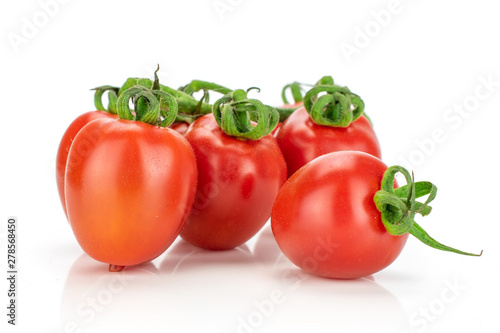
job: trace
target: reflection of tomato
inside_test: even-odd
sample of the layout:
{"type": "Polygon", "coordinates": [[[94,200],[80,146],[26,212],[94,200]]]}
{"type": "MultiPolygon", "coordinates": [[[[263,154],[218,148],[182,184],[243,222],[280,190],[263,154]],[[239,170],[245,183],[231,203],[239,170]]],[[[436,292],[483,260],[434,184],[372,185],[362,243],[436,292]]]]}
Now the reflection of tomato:
{"type": "MultiPolygon", "coordinates": [[[[255,266],[256,262],[253,257],[252,253],[246,244],[237,247],[226,251],[218,252],[205,250],[195,246],[182,239],[178,239],[171,247],[161,261],[159,268],[162,273],[173,278],[177,277],[184,278],[183,274],[188,274],[193,273],[199,276],[198,272],[206,273],[211,272],[218,276],[221,271],[228,271],[233,270],[236,265],[242,266],[253,265],[255,266]]],[[[203,276],[207,279],[207,274],[203,276]]]]}
{"type": "Polygon", "coordinates": [[[356,279],[336,281],[315,277],[301,270],[295,269],[286,258],[280,257],[272,265],[272,270],[273,279],[280,282],[279,290],[286,290],[293,293],[293,297],[286,297],[286,314],[277,311],[273,313],[273,320],[277,326],[281,322],[298,327],[307,327],[312,322],[321,322],[323,327],[328,327],[328,330],[317,330],[323,332],[412,332],[416,329],[411,326],[404,308],[398,298],[389,290],[378,284],[373,275],[356,279]],[[324,299],[328,298],[328,306],[317,306],[311,312],[311,301],[324,299]],[[374,304],[379,308],[384,311],[374,311],[374,304]],[[363,320],[359,320],[359,314],[363,314],[363,320]],[[305,317],[303,313],[309,313],[305,317]]]}
{"type": "Polygon", "coordinates": [[[140,331],[139,326],[144,326],[144,321],[154,321],[164,309],[165,304],[161,303],[166,299],[158,290],[165,287],[165,282],[159,271],[151,261],[146,263],[131,267],[125,271],[113,274],[103,271],[101,264],[95,261],[86,254],[81,254],[75,261],[69,270],[60,301],[60,319],[64,326],[57,332],[94,332],[113,323],[114,330],[123,331],[140,331]],[[141,321],[129,320],[123,320],[123,313],[126,313],[137,304],[137,294],[156,305],[141,314],[141,321]],[[149,288],[144,288],[145,284],[149,288]]]}
{"type": "Polygon", "coordinates": [[[269,292],[274,289],[270,287],[269,274],[269,268],[261,266],[253,257],[252,253],[246,244],[226,251],[208,251],[192,245],[181,239],[175,242],[159,260],[159,269],[163,277],[163,285],[155,291],[165,299],[159,307],[155,302],[152,311],[160,309],[169,311],[168,320],[163,321],[165,332],[252,332],[253,326],[248,330],[238,327],[241,325],[238,317],[252,312],[248,309],[254,305],[250,302],[255,299],[262,300],[269,297],[269,292]],[[203,302],[196,302],[195,300],[216,300],[212,307],[203,302]],[[191,316],[181,315],[187,313],[193,313],[204,320],[192,320],[191,316]]]}
{"type": "Polygon", "coordinates": [[[196,120],[189,128],[185,135],[195,153],[199,172],[198,189],[192,211],[181,234],[183,238],[192,244],[203,248],[215,250],[230,249],[242,244],[258,232],[269,218],[274,200],[281,186],[286,178],[286,165],[275,139],[272,135],[268,135],[258,140],[242,140],[224,134],[211,113],[196,120]]]}
{"type": "Polygon", "coordinates": [[[75,137],[82,127],[94,119],[105,118],[113,118],[117,120],[118,116],[104,111],[92,111],[83,114],[76,118],[70,125],[64,134],[62,138],[58,149],[56,163],[56,179],[60,198],[65,214],[67,215],[64,186],[65,182],[64,180],[68,154],[73,141],[75,137]]]}
{"type": "Polygon", "coordinates": [[[311,273],[325,277],[338,278],[354,278],[366,276],[381,270],[393,262],[402,250],[408,237],[408,233],[401,236],[395,236],[388,233],[381,220],[381,214],[377,209],[373,199],[376,192],[380,189],[383,175],[387,168],[385,164],[378,159],[366,153],[350,151],[332,153],[319,157],[296,172],[283,186],[275,201],[271,219],[272,230],[280,249],[294,264],[311,273]]]}
{"type": "Polygon", "coordinates": [[[189,144],[180,134],[170,129],[149,125],[141,122],[124,120],[98,119],[84,126],[76,137],[69,152],[66,173],[66,203],[71,226],[82,249],[93,258],[99,261],[119,266],[133,265],[152,260],[165,251],[178,235],[189,213],[195,195],[197,174],[195,157],[189,144]]]}
{"type": "Polygon", "coordinates": [[[288,173],[289,177],[302,166],[317,157],[327,153],[345,150],[353,150],[366,152],[380,158],[381,152],[377,137],[370,123],[366,117],[362,116],[345,128],[324,126],[315,124],[310,117],[305,108],[302,107],[295,111],[282,125],[276,137],[279,145],[287,163],[288,173]]]}

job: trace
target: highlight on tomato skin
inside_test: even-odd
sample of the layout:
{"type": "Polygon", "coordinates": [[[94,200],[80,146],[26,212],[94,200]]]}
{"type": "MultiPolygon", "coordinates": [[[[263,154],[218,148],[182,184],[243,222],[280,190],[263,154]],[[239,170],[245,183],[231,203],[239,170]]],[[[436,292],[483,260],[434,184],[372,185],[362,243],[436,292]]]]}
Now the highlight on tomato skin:
{"type": "Polygon", "coordinates": [[[69,126],[62,137],[58,150],[56,160],[56,176],[57,186],[61,203],[66,216],[67,218],[67,213],[65,197],[65,172],[69,151],[74,140],[79,131],[87,124],[93,120],[103,118],[118,119],[118,115],[103,111],[91,111],[83,114],[76,118],[69,126]]]}
{"type": "Polygon", "coordinates": [[[192,206],[196,190],[197,174],[196,161],[192,148],[182,135],[171,129],[131,120],[97,119],[84,126],[75,138],[69,152],[65,176],[66,180],[66,202],[69,220],[76,238],[82,249],[94,259],[110,265],[110,271],[120,271],[125,266],[135,265],[155,259],[169,247],[179,234],[192,206]]]}
{"type": "Polygon", "coordinates": [[[317,158],[300,169],[289,178],[280,191],[273,206],[271,221],[272,230],[275,238],[284,255],[297,266],[312,274],[330,278],[351,279],[367,276],[375,273],[390,265],[398,256],[404,247],[409,234],[398,236],[391,235],[387,232],[381,220],[381,215],[374,203],[373,197],[380,188],[380,184],[387,166],[376,157],[362,152],[347,151],[327,154],[317,158]]]}

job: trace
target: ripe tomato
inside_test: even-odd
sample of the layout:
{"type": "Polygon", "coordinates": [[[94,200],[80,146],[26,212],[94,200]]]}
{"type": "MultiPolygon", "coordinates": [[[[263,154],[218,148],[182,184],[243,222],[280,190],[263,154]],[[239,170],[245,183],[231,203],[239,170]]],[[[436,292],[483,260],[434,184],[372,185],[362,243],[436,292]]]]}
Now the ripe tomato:
{"type": "MultiPolygon", "coordinates": [[[[303,106],[303,102],[302,101],[291,104],[284,104],[278,108],[285,109],[295,109],[300,107],[303,106]]],[[[277,137],[277,135],[281,126],[282,126],[283,122],[279,122],[275,128],[271,133],[274,137],[277,137]]]]}
{"type": "Polygon", "coordinates": [[[345,151],[327,154],[314,160],[299,170],[284,184],[277,197],[273,207],[271,221],[272,230],[279,247],[288,259],[307,272],[324,277],[348,279],[366,276],[381,270],[391,264],[398,256],[402,250],[408,237],[408,233],[398,236],[389,234],[382,223],[381,216],[373,200],[375,194],[381,187],[382,177],[388,166],[373,156],[363,152],[345,151]]]}
{"type": "Polygon", "coordinates": [[[185,134],[189,126],[189,124],[185,122],[176,122],[169,126],[169,127],[178,132],[181,134],[185,134]]]}
{"type": "Polygon", "coordinates": [[[59,195],[64,211],[67,217],[67,212],[65,198],[65,172],[68,154],[75,137],[80,130],[84,126],[94,119],[105,118],[117,119],[119,116],[103,111],[92,111],[83,114],[76,118],[70,125],[64,134],[62,138],[58,149],[56,161],[56,177],[59,195]]]}
{"type": "Polygon", "coordinates": [[[192,206],[196,190],[197,173],[195,156],[188,142],[178,133],[170,129],[151,125],[136,121],[103,119],[99,119],[91,122],[82,128],[75,138],[69,152],[66,170],[66,205],[70,223],[77,240],[84,251],[96,260],[118,266],[134,265],[152,260],[165,251],[179,234],[192,206]]]}
{"type": "Polygon", "coordinates": [[[381,152],[377,137],[370,123],[366,117],[362,116],[345,128],[324,126],[315,124],[303,106],[292,114],[281,126],[276,138],[287,163],[288,173],[288,178],[301,167],[315,158],[324,154],[337,151],[349,150],[353,150],[365,152],[380,158],[381,152]]]}
{"type": "Polygon", "coordinates": [[[270,134],[258,140],[242,140],[224,134],[211,113],[196,120],[189,128],[185,135],[195,153],[199,172],[197,193],[191,213],[181,234],[185,240],[196,246],[212,250],[219,250],[230,249],[243,244],[260,230],[270,216],[272,205],[281,186],[286,179],[286,164],[274,137],[270,134]]]}

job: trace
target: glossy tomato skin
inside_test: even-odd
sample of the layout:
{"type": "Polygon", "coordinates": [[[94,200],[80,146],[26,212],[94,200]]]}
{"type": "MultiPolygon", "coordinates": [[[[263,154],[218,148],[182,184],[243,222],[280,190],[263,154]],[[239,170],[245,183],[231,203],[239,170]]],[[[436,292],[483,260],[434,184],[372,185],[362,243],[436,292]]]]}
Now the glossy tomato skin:
{"type": "Polygon", "coordinates": [[[380,184],[387,166],[374,156],[362,152],[344,151],[326,154],[309,163],[299,170],[284,184],[277,197],[273,207],[271,222],[273,234],[280,248],[287,258],[299,267],[310,273],[328,278],[351,279],[367,276],[379,271],[391,264],[399,256],[409,235],[396,236],[389,234],[382,223],[380,214],[373,201],[373,197],[380,188],[380,184]]]}
{"type": "Polygon", "coordinates": [[[286,164],[273,135],[268,135],[256,141],[237,139],[224,134],[217,124],[212,114],[197,119],[189,128],[185,136],[193,148],[196,156],[199,173],[197,194],[191,213],[181,234],[182,238],[194,245],[205,249],[216,250],[222,250],[231,249],[244,243],[257,233],[269,218],[274,200],[280,188],[286,179],[286,164]]]}
{"type": "Polygon", "coordinates": [[[188,142],[178,133],[171,129],[158,127],[135,121],[103,119],[98,119],[87,124],[77,135],[69,152],[66,173],[66,203],[70,223],[77,240],[84,251],[93,258],[102,262],[119,266],[129,266],[153,260],[167,249],[179,234],[191,209],[196,190],[197,173],[195,156],[188,142]]]}
{"type": "Polygon", "coordinates": [[[301,167],[315,158],[324,154],[337,151],[352,150],[365,152],[375,156],[381,159],[381,149],[376,135],[370,123],[366,117],[362,116],[352,123],[346,128],[324,126],[315,124],[312,120],[304,107],[301,107],[292,114],[282,125],[276,137],[278,143],[287,163],[288,173],[289,177],[301,167]]]}
{"type": "Polygon", "coordinates": [[[74,139],[83,126],[84,126],[93,120],[103,118],[118,119],[118,116],[104,111],[90,111],[92,112],[87,112],[81,115],[74,120],[67,129],[62,138],[58,150],[56,160],[56,178],[59,195],[65,213],[67,217],[67,214],[65,199],[65,172],[68,154],[74,139]]]}

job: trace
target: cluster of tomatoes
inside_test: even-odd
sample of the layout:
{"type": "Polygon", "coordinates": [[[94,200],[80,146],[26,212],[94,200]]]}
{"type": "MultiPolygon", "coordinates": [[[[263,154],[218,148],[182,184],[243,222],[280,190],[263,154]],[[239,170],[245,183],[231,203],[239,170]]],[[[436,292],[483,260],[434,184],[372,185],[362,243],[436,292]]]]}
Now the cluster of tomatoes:
{"type": "Polygon", "coordinates": [[[406,170],[399,167],[389,168],[382,162],[379,143],[369,120],[364,114],[364,101],[345,87],[336,85],[330,77],[324,77],[303,96],[304,86],[294,83],[284,88],[291,88],[296,103],[289,105],[284,94],[284,107],[274,108],[247,97],[248,91],[230,89],[210,82],[194,81],[176,90],[160,84],[155,74],[155,80],[129,78],[121,88],[106,86],[96,88],[96,110],[81,115],[69,126],[61,141],[57,157],[57,182],[62,205],[78,242],[84,251],[94,259],[109,264],[110,272],[153,260],[164,252],[179,235],[190,244],[209,250],[226,250],[239,246],[254,236],[270,217],[273,234],[283,253],[296,265],[313,274],[335,278],[354,278],[369,275],[386,267],[396,259],[411,233],[428,245],[444,250],[471,255],[433,241],[413,220],[416,213],[427,215],[430,211],[428,204],[435,195],[436,187],[429,182],[414,182],[406,170]],[[398,188],[393,177],[399,172],[405,175],[408,184],[398,188]],[[209,104],[209,90],[224,95],[213,104],[209,104]],[[108,109],[103,108],[101,99],[106,91],[109,97],[108,109]],[[193,93],[205,91],[202,100],[194,99],[193,93]],[[426,202],[420,203],[414,199],[428,195],[426,202]]]}

